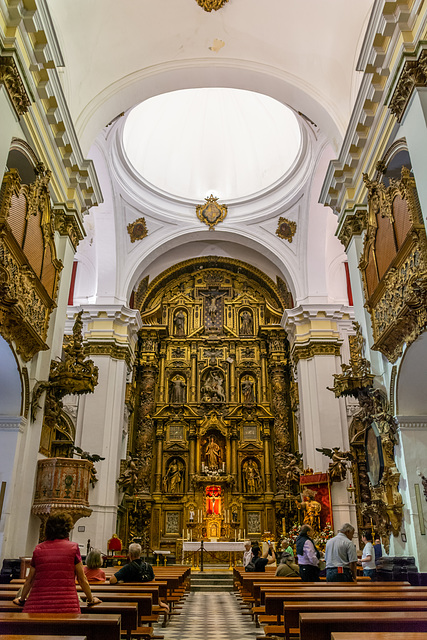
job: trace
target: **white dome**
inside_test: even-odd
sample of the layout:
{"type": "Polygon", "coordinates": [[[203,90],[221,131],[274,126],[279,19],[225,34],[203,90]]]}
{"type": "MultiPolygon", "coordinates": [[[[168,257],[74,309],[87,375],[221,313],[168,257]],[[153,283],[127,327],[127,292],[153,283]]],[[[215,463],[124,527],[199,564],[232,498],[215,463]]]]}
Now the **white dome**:
{"type": "Polygon", "coordinates": [[[292,111],[281,103],[267,96],[244,90],[220,88],[182,90],[164,94],[145,100],[128,114],[123,133],[124,148],[129,161],[144,180],[161,190],[177,197],[202,201],[213,192],[223,202],[252,195],[270,186],[287,173],[296,159],[301,145],[301,134],[297,118],[292,111]]]}

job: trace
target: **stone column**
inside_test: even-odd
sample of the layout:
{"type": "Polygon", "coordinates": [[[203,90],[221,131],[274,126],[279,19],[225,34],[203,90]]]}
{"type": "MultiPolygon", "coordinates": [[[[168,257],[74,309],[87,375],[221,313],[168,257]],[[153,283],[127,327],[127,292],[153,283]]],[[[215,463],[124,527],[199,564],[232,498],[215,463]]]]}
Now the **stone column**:
{"type": "MultiPolygon", "coordinates": [[[[83,520],[79,523],[86,528],[84,532],[73,531],[73,540],[85,546],[89,538],[93,547],[105,548],[106,542],[116,530],[117,506],[121,500],[116,481],[120,473],[120,461],[124,447],[124,407],[127,375],[133,362],[134,351],[141,322],[138,311],[115,305],[98,307],[94,305],[83,315],[84,327],[83,331],[88,354],[99,368],[98,385],[93,393],[80,397],[78,410],[76,430],[76,445],[86,451],[102,455],[106,459],[96,463],[98,482],[90,492],[89,497],[90,506],[93,510],[91,517],[83,520]]],[[[81,308],[70,308],[68,314],[70,330],[75,315],[81,308]]]]}
{"type": "Polygon", "coordinates": [[[191,377],[190,398],[190,402],[196,402],[197,384],[196,386],[197,374],[197,346],[194,341],[191,345],[191,377]]]}
{"type": "Polygon", "coordinates": [[[265,403],[268,401],[267,396],[267,386],[268,382],[267,375],[267,353],[265,341],[261,341],[261,403],[265,403]]]}
{"type": "Polygon", "coordinates": [[[235,479],[234,490],[238,489],[239,476],[238,469],[237,447],[237,443],[238,437],[237,430],[233,429],[231,435],[231,473],[235,479]]]}
{"type": "Polygon", "coordinates": [[[165,347],[163,347],[160,352],[159,357],[160,358],[159,365],[159,402],[162,403],[166,401],[165,386],[165,362],[166,356],[165,347]]]}
{"type": "Polygon", "coordinates": [[[197,439],[195,427],[194,423],[191,422],[189,432],[189,489],[193,490],[192,480],[196,472],[196,449],[197,439]]]}
{"type": "MultiPolygon", "coordinates": [[[[338,307],[330,305],[304,305],[286,312],[286,326],[289,336],[293,361],[297,364],[300,407],[301,451],[304,456],[304,465],[311,467],[315,471],[327,472],[330,460],[315,449],[339,447],[343,450],[349,450],[348,423],[345,401],[342,397],[337,399],[327,387],[332,387],[334,382],[333,374],[341,372],[341,348],[344,336],[353,333],[351,323],[353,316],[352,308],[342,306],[338,307]]],[[[346,482],[332,484],[332,501],[335,529],[345,522],[351,522],[356,526],[355,507],[351,504],[346,482]]]]}
{"type": "Polygon", "coordinates": [[[155,487],[154,491],[158,493],[162,492],[161,491],[162,473],[162,466],[163,442],[164,436],[163,432],[158,430],[156,434],[156,439],[157,443],[156,450],[157,451],[156,456],[156,468],[155,483],[155,487]]]}
{"type": "Polygon", "coordinates": [[[404,504],[402,532],[406,534],[407,542],[403,541],[401,537],[390,536],[390,556],[414,556],[419,572],[427,572],[427,547],[426,543],[427,529],[427,504],[422,479],[419,474],[427,476],[426,462],[427,458],[427,416],[397,416],[398,427],[397,432],[398,443],[395,448],[395,458],[396,464],[401,474],[399,489],[404,504]]]}
{"type": "Polygon", "coordinates": [[[232,362],[230,364],[230,402],[232,403],[236,402],[236,387],[235,364],[236,363],[235,356],[235,343],[231,341],[230,346],[230,351],[229,349],[230,358],[232,358],[232,362]]]}
{"type": "Polygon", "coordinates": [[[271,476],[270,457],[271,453],[270,448],[270,434],[263,434],[264,452],[264,460],[265,482],[265,493],[272,493],[271,480],[271,476]]]}

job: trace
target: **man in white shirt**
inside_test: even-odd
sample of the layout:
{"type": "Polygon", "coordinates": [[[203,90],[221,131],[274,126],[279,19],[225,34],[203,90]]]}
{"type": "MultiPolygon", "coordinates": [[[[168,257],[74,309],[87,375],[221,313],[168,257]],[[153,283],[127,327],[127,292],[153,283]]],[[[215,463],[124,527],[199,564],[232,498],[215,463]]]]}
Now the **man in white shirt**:
{"type": "Polygon", "coordinates": [[[338,582],[351,582],[356,580],[357,555],[355,546],[352,540],[354,533],[354,528],[350,523],[345,523],[341,528],[336,536],[328,541],[325,549],[326,575],[327,581],[338,582]]]}
{"type": "Polygon", "coordinates": [[[246,567],[252,559],[253,556],[252,551],[252,546],[250,541],[246,541],[244,547],[245,545],[245,551],[243,555],[243,567],[246,568],[246,567]]]}

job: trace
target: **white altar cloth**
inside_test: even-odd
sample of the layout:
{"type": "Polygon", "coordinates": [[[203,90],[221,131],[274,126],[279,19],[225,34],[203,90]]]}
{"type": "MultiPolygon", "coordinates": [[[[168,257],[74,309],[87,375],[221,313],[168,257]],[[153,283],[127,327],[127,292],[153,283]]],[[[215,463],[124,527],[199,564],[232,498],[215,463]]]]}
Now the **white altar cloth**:
{"type": "MultiPolygon", "coordinates": [[[[245,545],[244,541],[234,542],[225,541],[213,542],[207,542],[209,541],[203,543],[204,550],[209,551],[245,551],[245,545]]],[[[183,541],[183,551],[198,551],[201,546],[201,541],[183,541]]]]}

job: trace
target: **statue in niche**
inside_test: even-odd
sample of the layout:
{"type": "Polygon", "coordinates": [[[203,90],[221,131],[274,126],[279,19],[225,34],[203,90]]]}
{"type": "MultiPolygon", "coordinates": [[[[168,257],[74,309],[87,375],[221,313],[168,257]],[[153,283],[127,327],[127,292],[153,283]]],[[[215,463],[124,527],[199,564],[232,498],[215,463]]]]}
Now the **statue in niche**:
{"type": "Polygon", "coordinates": [[[240,316],[240,335],[253,336],[253,321],[252,314],[247,310],[243,310],[240,316]]]}
{"type": "Polygon", "coordinates": [[[175,457],[170,463],[168,467],[167,471],[163,479],[163,491],[171,493],[182,493],[182,484],[184,468],[183,464],[175,457]]]}
{"type": "Polygon", "coordinates": [[[243,466],[243,473],[245,481],[247,493],[256,493],[262,490],[262,480],[259,472],[257,463],[253,459],[249,459],[243,466]]]}
{"type": "Polygon", "coordinates": [[[170,381],[170,402],[173,404],[181,404],[185,403],[186,399],[186,382],[184,378],[180,376],[177,376],[170,381]]]}
{"type": "Polygon", "coordinates": [[[216,470],[220,467],[222,460],[222,452],[221,448],[215,441],[214,437],[210,436],[208,443],[205,450],[205,463],[210,470],[216,470]]]}
{"type": "Polygon", "coordinates": [[[180,310],[175,314],[173,323],[174,327],[174,335],[178,337],[182,337],[185,336],[185,316],[184,311],[180,310]]]}
{"type": "Polygon", "coordinates": [[[255,401],[254,382],[251,378],[247,377],[242,380],[242,402],[245,404],[253,404],[255,401]]]}
{"type": "Polygon", "coordinates": [[[202,401],[210,401],[225,402],[224,380],[221,374],[217,371],[210,371],[208,375],[202,388],[202,395],[203,393],[202,401]]]}

